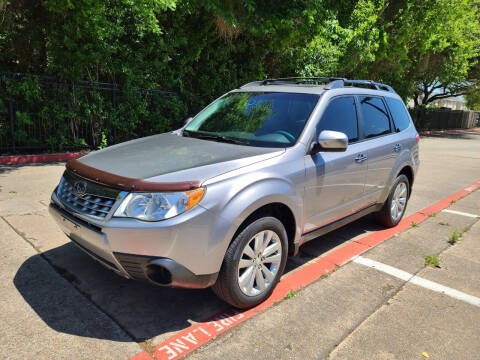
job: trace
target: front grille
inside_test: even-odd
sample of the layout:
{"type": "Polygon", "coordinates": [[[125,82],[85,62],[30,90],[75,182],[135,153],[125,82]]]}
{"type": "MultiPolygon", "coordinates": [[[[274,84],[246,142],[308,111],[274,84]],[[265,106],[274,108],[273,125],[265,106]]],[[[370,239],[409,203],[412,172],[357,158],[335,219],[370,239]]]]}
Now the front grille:
{"type": "Polygon", "coordinates": [[[61,180],[57,190],[57,195],[66,206],[80,213],[101,218],[105,218],[109,213],[116,200],[119,191],[102,186],[82,179],[77,177],[72,174],[65,172],[61,180]]]}
{"type": "Polygon", "coordinates": [[[82,219],[78,217],[74,217],[68,212],[63,208],[51,201],[50,205],[64,217],[75,223],[78,223],[92,231],[93,231],[102,235],[101,227],[99,227],[82,219]]]}

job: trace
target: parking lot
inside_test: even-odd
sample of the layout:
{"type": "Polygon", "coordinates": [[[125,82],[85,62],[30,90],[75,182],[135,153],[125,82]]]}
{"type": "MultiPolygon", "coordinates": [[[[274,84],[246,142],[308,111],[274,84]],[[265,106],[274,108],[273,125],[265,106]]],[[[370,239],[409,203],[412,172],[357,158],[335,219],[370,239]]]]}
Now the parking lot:
{"type": "MultiPolygon", "coordinates": [[[[338,359],[475,359],[480,352],[478,324],[480,315],[480,255],[480,189],[449,205],[447,211],[433,212],[421,224],[416,224],[365,252],[344,265],[333,269],[309,285],[230,329],[188,355],[192,358],[211,359],[227,357],[231,359],[327,358],[338,359]],[[439,258],[439,266],[425,266],[425,255],[439,258]]],[[[50,196],[64,169],[64,164],[0,166],[0,242],[4,250],[0,267],[1,295],[0,357],[11,359],[79,358],[84,359],[128,359],[138,354],[138,358],[176,358],[188,352],[188,339],[180,346],[169,346],[167,340],[177,333],[229,309],[209,290],[190,290],[163,288],[124,279],[105,269],[73,245],[57,227],[46,211],[50,196]]],[[[449,135],[422,137],[420,144],[420,169],[405,216],[413,214],[480,180],[480,133],[461,133],[449,135]]],[[[287,264],[287,276],[307,267],[341,247],[381,230],[369,216],[303,245],[298,256],[290,258],[287,264]]]]}

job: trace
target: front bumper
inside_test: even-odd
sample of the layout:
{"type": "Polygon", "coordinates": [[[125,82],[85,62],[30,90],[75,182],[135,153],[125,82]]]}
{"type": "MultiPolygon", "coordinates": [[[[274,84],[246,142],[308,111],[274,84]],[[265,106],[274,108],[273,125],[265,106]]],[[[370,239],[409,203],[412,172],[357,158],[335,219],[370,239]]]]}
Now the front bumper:
{"type": "Polygon", "coordinates": [[[81,249],[105,266],[123,277],[146,281],[159,285],[192,288],[204,288],[212,285],[216,280],[226,248],[221,242],[212,241],[210,237],[219,226],[226,229],[228,224],[222,225],[222,220],[202,208],[197,210],[197,214],[188,214],[192,217],[185,222],[178,219],[168,224],[150,223],[141,222],[133,219],[111,219],[105,222],[89,222],[66,211],[61,205],[58,199],[53,193],[49,211],[64,233],[81,249]]]}

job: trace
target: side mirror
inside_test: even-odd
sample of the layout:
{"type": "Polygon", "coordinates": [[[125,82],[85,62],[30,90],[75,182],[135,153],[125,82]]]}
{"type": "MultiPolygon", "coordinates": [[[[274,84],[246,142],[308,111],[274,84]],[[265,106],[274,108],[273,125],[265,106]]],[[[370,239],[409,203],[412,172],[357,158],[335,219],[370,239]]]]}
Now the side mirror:
{"type": "Polygon", "coordinates": [[[348,139],[347,135],[341,132],[334,131],[328,130],[323,130],[319,135],[317,142],[312,146],[311,154],[322,151],[325,152],[343,152],[347,150],[348,144],[348,139]]]}

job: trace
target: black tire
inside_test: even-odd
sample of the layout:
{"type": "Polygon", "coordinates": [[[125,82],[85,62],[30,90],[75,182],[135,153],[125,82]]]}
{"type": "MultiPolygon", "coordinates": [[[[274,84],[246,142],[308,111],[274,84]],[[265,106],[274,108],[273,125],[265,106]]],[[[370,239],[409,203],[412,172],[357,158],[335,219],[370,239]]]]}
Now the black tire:
{"type": "Polygon", "coordinates": [[[377,222],[387,227],[394,227],[400,222],[403,217],[405,213],[406,208],[408,204],[409,194],[409,179],[404,175],[402,174],[397,177],[391,189],[388,197],[383,206],[381,210],[375,213],[377,222]],[[407,195],[406,196],[406,202],[402,213],[397,219],[393,219],[391,212],[392,201],[395,191],[397,187],[400,183],[404,183],[406,186],[407,195]]]}
{"type": "Polygon", "coordinates": [[[211,288],[217,296],[226,302],[238,308],[247,308],[252,307],[262,302],[269,297],[277,284],[284,270],[287,258],[288,248],[288,238],[283,224],[277,219],[273,217],[263,217],[256,220],[251,223],[233,239],[226,252],[217,281],[211,288]],[[281,260],[276,274],[273,280],[263,292],[255,296],[248,296],[241,290],[238,281],[238,265],[244,249],[254,236],[258,233],[266,230],[270,230],[276,233],[280,241],[282,250],[281,255],[281,260]]]}

